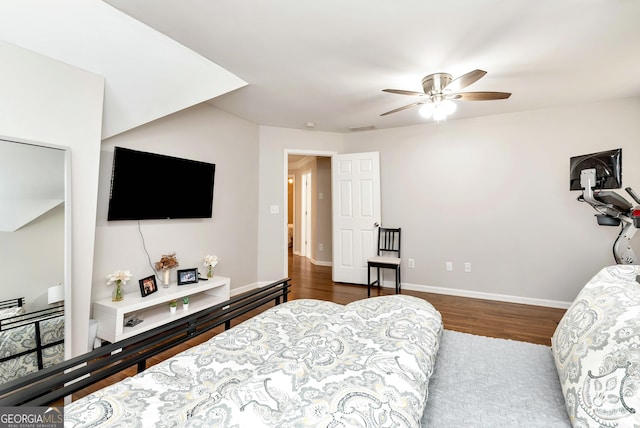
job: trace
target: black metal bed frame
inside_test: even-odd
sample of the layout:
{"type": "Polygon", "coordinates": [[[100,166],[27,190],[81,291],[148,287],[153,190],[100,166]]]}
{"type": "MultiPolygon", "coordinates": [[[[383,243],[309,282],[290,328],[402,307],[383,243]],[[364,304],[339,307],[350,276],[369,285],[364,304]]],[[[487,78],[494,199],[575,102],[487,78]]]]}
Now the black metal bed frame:
{"type": "Polygon", "coordinates": [[[272,301],[277,305],[287,301],[290,290],[290,279],[286,278],[259,288],[239,295],[227,301],[175,321],[124,340],[100,347],[88,353],[13,381],[0,385],[0,406],[45,406],[136,364],[138,373],[146,369],[146,360],[177,345],[224,324],[226,330],[230,328],[232,320],[272,301]]]}
{"type": "MultiPolygon", "coordinates": [[[[64,316],[64,306],[56,306],[58,307],[49,308],[19,315],[13,317],[0,320],[0,332],[6,332],[13,329],[24,328],[31,324],[34,324],[34,344],[32,348],[21,352],[0,358],[0,363],[19,358],[24,355],[30,354],[35,352],[37,365],[39,370],[43,369],[44,365],[43,353],[45,349],[64,343],[64,339],[62,339],[44,344],[42,343],[41,326],[42,322],[57,317],[64,316]]],[[[18,306],[22,306],[23,298],[19,298],[20,302],[18,306]]]]}

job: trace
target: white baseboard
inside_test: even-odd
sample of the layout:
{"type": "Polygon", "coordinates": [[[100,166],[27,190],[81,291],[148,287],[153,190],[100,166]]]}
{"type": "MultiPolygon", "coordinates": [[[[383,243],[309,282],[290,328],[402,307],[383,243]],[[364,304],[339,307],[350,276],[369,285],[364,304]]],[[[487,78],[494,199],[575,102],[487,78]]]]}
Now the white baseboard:
{"type": "Polygon", "coordinates": [[[240,294],[246,292],[251,291],[258,288],[274,283],[274,282],[282,280],[284,278],[280,278],[280,279],[269,281],[261,281],[250,284],[240,287],[231,289],[230,292],[230,296],[232,297],[240,294]]]}
{"type": "Polygon", "coordinates": [[[231,289],[230,292],[231,297],[235,296],[242,293],[267,285],[275,281],[264,281],[262,282],[258,282],[250,284],[240,287],[231,289]]]}
{"type": "MultiPolygon", "coordinates": [[[[569,302],[509,295],[493,293],[480,292],[468,290],[447,288],[416,284],[402,283],[402,289],[422,292],[480,299],[537,306],[549,307],[565,309],[568,309],[572,302],[569,302]]],[[[395,282],[391,281],[383,281],[382,287],[395,288],[395,282]]]]}
{"type": "MultiPolygon", "coordinates": [[[[320,261],[312,258],[308,258],[311,263],[315,265],[322,266],[332,266],[332,262],[330,261],[320,261]]],[[[297,256],[301,256],[300,252],[294,251],[293,250],[293,254],[297,256]]],[[[303,256],[301,257],[305,257],[307,256],[303,256]]]]}

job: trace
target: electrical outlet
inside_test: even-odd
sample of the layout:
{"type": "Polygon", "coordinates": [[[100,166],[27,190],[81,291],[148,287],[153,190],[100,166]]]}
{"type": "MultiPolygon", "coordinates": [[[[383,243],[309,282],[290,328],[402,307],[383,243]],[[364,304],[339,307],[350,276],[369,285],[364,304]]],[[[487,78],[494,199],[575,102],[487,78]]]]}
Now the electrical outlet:
{"type": "Polygon", "coordinates": [[[408,259],[408,267],[411,268],[415,268],[415,260],[413,259],[408,259]]]}
{"type": "Polygon", "coordinates": [[[323,243],[320,243],[319,246],[319,251],[324,251],[324,247],[323,243]]]}
{"type": "Polygon", "coordinates": [[[279,205],[272,205],[271,204],[270,209],[271,214],[278,214],[279,212],[279,205]]]}
{"type": "Polygon", "coordinates": [[[469,273],[470,272],[472,271],[471,267],[471,263],[467,262],[464,265],[465,272],[469,273]]]}
{"type": "Polygon", "coordinates": [[[453,263],[451,261],[447,261],[446,264],[446,270],[449,271],[453,271],[453,263]]]}

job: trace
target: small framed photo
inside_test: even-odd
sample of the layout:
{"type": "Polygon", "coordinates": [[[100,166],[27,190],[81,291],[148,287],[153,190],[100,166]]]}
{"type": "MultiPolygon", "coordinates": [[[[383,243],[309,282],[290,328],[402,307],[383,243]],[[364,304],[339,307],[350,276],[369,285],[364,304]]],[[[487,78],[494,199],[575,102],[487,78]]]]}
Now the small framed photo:
{"type": "Polygon", "coordinates": [[[196,283],[198,282],[198,268],[193,268],[191,269],[183,269],[177,271],[177,284],[182,285],[196,283]]]}
{"type": "Polygon", "coordinates": [[[139,283],[142,297],[145,297],[157,291],[158,291],[155,274],[150,276],[139,280],[139,283]]]}

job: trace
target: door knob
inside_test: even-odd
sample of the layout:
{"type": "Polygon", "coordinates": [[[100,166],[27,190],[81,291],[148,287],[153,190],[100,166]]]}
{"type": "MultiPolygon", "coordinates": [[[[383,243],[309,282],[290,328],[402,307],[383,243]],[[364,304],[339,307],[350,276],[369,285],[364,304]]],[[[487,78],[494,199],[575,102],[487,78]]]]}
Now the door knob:
{"type": "Polygon", "coordinates": [[[379,227],[380,226],[378,222],[375,222],[374,225],[374,227],[379,227]]]}

